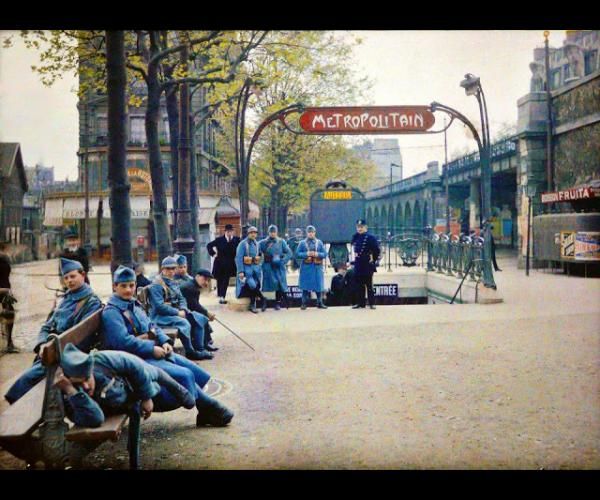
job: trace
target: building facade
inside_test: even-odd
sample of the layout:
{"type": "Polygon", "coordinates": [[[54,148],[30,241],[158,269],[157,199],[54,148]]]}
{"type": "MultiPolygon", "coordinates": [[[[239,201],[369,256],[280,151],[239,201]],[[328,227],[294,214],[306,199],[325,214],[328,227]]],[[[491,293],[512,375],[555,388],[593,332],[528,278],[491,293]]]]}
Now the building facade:
{"type": "Polygon", "coordinates": [[[28,184],[19,143],[0,143],[0,241],[16,246],[22,245],[22,240],[23,198],[28,189],[28,184]]]}
{"type": "Polygon", "coordinates": [[[364,159],[375,163],[377,167],[373,179],[369,188],[374,188],[387,185],[399,181],[403,179],[403,170],[402,157],[398,140],[397,138],[377,138],[372,141],[367,141],[359,145],[355,145],[352,149],[360,155],[364,159]]]}

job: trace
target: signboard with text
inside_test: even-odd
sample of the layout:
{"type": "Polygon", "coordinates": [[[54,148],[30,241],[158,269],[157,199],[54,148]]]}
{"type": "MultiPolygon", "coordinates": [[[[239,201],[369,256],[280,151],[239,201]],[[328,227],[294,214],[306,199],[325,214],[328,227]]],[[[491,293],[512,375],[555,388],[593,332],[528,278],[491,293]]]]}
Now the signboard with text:
{"type": "Polygon", "coordinates": [[[369,107],[320,107],[306,108],[299,120],[300,126],[305,133],[314,134],[382,134],[425,133],[435,124],[435,117],[428,106],[371,106],[369,107]]]}
{"type": "Polygon", "coordinates": [[[571,189],[553,192],[541,193],[541,202],[546,203],[565,202],[583,200],[595,198],[600,198],[600,192],[597,188],[590,186],[586,187],[574,188],[571,189]]]}

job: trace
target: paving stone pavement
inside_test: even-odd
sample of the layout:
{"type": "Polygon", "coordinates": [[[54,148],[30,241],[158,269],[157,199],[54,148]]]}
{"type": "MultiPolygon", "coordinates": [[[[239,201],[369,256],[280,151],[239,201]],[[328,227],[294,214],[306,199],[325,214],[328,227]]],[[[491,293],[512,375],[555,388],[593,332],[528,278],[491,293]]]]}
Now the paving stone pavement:
{"type": "MultiPolygon", "coordinates": [[[[237,414],[226,429],[195,429],[195,411],[182,410],[154,415],[142,425],[142,467],[149,469],[425,469],[514,469],[597,469],[600,465],[600,281],[534,271],[528,279],[513,258],[498,259],[503,272],[494,275],[506,302],[499,304],[380,306],[374,311],[345,308],[269,311],[265,313],[234,312],[218,305],[213,295],[204,299],[222,319],[256,348],[255,353],[217,324],[214,337],[220,348],[214,360],[200,362],[215,378],[228,386],[218,398],[237,414]]],[[[85,463],[90,468],[126,469],[128,463],[124,438],[117,443],[104,443],[85,463]]],[[[0,356],[0,391],[4,392],[8,381],[31,362],[30,353],[0,356]]],[[[17,304],[38,315],[52,301],[52,294],[38,293],[39,283],[34,275],[23,278],[36,293],[17,304]]],[[[0,468],[23,468],[23,464],[0,451],[0,468]]],[[[103,296],[110,294],[110,283],[92,275],[91,281],[103,296]]],[[[27,346],[27,334],[16,335],[17,346],[27,346]]],[[[33,328],[37,321],[23,318],[23,324],[33,328]]]]}

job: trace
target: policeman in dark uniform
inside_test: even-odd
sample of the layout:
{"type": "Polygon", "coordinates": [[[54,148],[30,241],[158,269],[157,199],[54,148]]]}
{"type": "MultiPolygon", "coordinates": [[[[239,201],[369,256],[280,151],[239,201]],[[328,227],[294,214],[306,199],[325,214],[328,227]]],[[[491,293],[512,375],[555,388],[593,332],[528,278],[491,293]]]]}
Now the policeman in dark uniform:
{"type": "Polygon", "coordinates": [[[368,233],[368,227],[365,220],[361,219],[356,221],[357,232],[353,235],[351,243],[355,254],[354,267],[355,272],[356,296],[357,303],[351,308],[356,309],[366,307],[364,289],[366,286],[369,305],[370,309],[375,309],[375,302],[373,284],[373,274],[376,270],[381,251],[377,239],[372,235],[368,233]]]}

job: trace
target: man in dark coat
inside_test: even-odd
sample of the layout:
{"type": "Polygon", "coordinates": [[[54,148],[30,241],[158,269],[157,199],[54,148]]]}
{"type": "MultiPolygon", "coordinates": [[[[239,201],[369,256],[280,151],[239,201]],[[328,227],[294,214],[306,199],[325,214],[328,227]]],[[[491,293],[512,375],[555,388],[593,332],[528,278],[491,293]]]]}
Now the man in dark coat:
{"type": "MultiPolygon", "coordinates": [[[[88,256],[86,250],[80,247],[80,240],[75,232],[67,231],[64,236],[66,248],[62,252],[59,257],[75,261],[80,262],[85,273],[85,283],[89,284],[90,283],[88,275],[90,267],[88,256]]],[[[59,265],[59,277],[64,289],[65,287],[63,283],[61,270],[59,265]]]]}
{"type": "MultiPolygon", "coordinates": [[[[182,293],[187,303],[188,307],[191,311],[195,311],[208,318],[209,322],[213,321],[217,316],[210,312],[203,306],[199,302],[200,293],[202,288],[209,289],[210,285],[210,281],[214,276],[206,269],[201,269],[197,270],[192,281],[185,281],[180,287],[182,293]]],[[[208,322],[205,326],[205,338],[204,336],[205,348],[208,351],[217,351],[218,349],[213,343],[211,334],[213,330],[208,322]]]]}
{"type": "Polygon", "coordinates": [[[232,224],[225,225],[225,232],[223,236],[219,237],[207,244],[207,249],[212,258],[216,255],[213,265],[212,273],[217,281],[217,293],[220,304],[226,304],[226,293],[230,278],[236,275],[236,268],[235,259],[237,247],[241,241],[239,237],[235,236],[232,224]]]}
{"type": "Polygon", "coordinates": [[[373,274],[376,270],[381,251],[376,238],[367,232],[368,228],[366,221],[360,218],[357,222],[357,232],[353,235],[351,243],[355,254],[354,268],[355,270],[356,295],[357,304],[353,305],[353,309],[362,308],[366,308],[365,299],[365,286],[367,291],[369,306],[371,309],[375,309],[375,301],[373,285],[373,274]]]}
{"type": "Polygon", "coordinates": [[[136,289],[138,289],[152,284],[152,281],[147,278],[144,274],[145,270],[143,263],[134,262],[134,269],[136,277],[136,289]]]}

